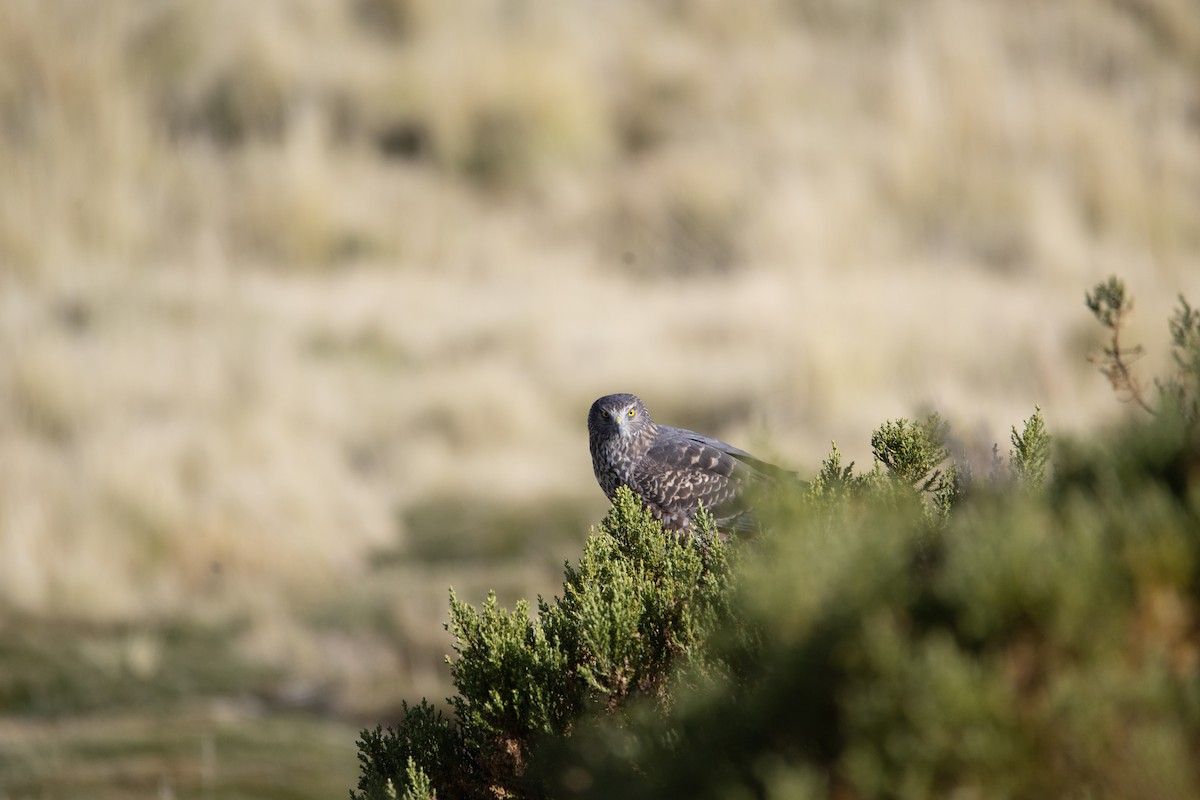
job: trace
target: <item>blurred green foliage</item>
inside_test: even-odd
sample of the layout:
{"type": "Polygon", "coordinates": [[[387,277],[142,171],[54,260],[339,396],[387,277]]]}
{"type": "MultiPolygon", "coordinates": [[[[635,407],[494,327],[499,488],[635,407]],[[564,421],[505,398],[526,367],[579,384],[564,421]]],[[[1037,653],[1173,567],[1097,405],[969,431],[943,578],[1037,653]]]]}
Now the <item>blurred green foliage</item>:
{"type": "MultiPolygon", "coordinates": [[[[1148,418],[1059,445],[1051,462],[1051,439],[1039,408],[1012,435],[1007,471],[976,482],[948,461],[946,425],[939,419],[887,421],[871,438],[876,464],[865,474],[843,465],[836,446],[811,485],[763,502],[769,529],[758,541],[723,543],[708,527],[685,540],[665,535],[627,491],[592,535],[578,567],[567,566],[563,598],[506,611],[491,596],[480,612],[452,597],[450,630],[455,637],[453,720],[421,703],[394,729],[362,732],[359,797],[684,797],[995,798],[1038,797],[1195,797],[1200,787],[1200,569],[1200,431],[1192,404],[1165,402],[1171,397],[1193,398],[1199,320],[1184,300],[1170,324],[1180,372],[1148,418]]],[[[1115,278],[1088,297],[1088,306],[1114,335],[1130,302],[1115,278]]],[[[1122,351],[1114,342],[1100,368],[1112,368],[1122,351]]]]}
{"type": "Polygon", "coordinates": [[[122,800],[159,798],[243,800],[270,798],[326,798],[344,795],[346,783],[353,778],[353,727],[348,723],[296,714],[264,714],[250,706],[225,705],[218,714],[195,705],[157,710],[131,707],[74,718],[57,717],[47,721],[5,719],[0,728],[0,796],[7,798],[88,798],[92,800],[122,800]]]}
{"type": "Polygon", "coordinates": [[[0,715],[50,716],[138,707],[146,709],[163,708],[184,699],[266,691],[278,677],[271,671],[254,665],[239,655],[234,643],[241,627],[235,624],[215,626],[168,621],[156,623],[90,623],[39,619],[35,622],[9,610],[0,622],[0,715]]]}
{"type": "Polygon", "coordinates": [[[833,525],[815,516],[796,518],[786,535],[772,537],[746,560],[735,593],[742,624],[758,631],[756,648],[724,631],[717,656],[730,664],[731,680],[716,690],[682,695],[668,715],[636,715],[634,725],[618,726],[606,720],[576,733],[557,756],[555,796],[1008,797],[1192,797],[1200,787],[1200,773],[1192,756],[1200,742],[1200,644],[1196,629],[1200,563],[1200,439],[1177,420],[1152,420],[1063,451],[1058,472],[1043,493],[969,493],[933,533],[921,513],[867,501],[849,504],[833,525]]]}

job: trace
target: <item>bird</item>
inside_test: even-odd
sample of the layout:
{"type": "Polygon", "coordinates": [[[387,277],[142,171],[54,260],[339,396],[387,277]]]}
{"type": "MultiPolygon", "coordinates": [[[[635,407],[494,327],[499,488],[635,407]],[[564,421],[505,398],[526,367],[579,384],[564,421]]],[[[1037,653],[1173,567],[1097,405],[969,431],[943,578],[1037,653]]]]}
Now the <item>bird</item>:
{"type": "Polygon", "coordinates": [[[621,485],[629,487],[668,532],[689,532],[701,506],[711,515],[720,533],[756,533],[759,526],[748,503],[747,492],[772,485],[791,472],[763,461],[738,448],[717,439],[696,432],[655,423],[642,400],[631,393],[603,395],[592,404],[588,416],[589,445],[595,476],[606,496],[612,501],[621,485]]]}

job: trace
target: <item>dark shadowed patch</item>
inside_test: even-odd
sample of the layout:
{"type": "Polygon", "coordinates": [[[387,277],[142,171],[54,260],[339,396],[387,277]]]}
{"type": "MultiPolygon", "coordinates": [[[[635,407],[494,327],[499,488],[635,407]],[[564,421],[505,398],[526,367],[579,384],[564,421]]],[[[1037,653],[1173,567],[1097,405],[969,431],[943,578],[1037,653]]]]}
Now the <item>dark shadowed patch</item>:
{"type": "Polygon", "coordinates": [[[476,496],[447,494],[426,499],[398,512],[397,516],[403,527],[405,541],[398,549],[379,557],[380,562],[395,560],[450,561],[494,560],[519,557],[540,559],[558,565],[578,548],[584,534],[595,520],[594,502],[576,497],[556,497],[520,503],[500,501],[476,496]]]}

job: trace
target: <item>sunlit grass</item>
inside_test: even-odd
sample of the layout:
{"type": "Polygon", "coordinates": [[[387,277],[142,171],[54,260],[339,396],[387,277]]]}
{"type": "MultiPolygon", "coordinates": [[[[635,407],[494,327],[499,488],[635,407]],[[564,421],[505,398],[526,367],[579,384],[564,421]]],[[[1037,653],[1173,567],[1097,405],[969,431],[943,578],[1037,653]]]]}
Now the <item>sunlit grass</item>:
{"type": "Polygon", "coordinates": [[[0,667],[0,686],[32,678],[30,693],[0,695],[0,713],[115,713],[80,696],[100,693],[163,715],[188,697],[317,688],[331,714],[383,714],[405,696],[443,695],[446,587],[477,603],[491,587],[507,602],[554,589],[561,565],[607,506],[592,477],[582,418],[598,394],[637,391],[661,421],[703,429],[802,471],[813,469],[832,441],[863,464],[869,431],[884,420],[936,407],[963,440],[986,449],[1038,403],[1057,433],[1121,413],[1084,357],[1093,336],[1081,292],[1106,273],[1122,273],[1141,302],[1129,336],[1147,344],[1146,374],[1162,366],[1165,311],[1178,291],[1200,296],[1200,149],[1193,105],[1200,18],[1184,0],[1010,7],[1006,3],[712,2],[578,6],[413,0],[257,3],[119,0],[100,6],[15,0],[0,5],[0,599],[23,623],[0,667]],[[82,692],[93,659],[97,684],[82,692]]]}

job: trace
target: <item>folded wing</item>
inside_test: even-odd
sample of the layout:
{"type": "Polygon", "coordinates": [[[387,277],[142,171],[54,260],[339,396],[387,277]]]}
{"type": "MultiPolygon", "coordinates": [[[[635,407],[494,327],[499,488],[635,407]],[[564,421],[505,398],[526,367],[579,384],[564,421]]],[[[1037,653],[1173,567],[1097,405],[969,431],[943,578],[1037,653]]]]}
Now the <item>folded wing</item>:
{"type": "Polygon", "coordinates": [[[772,482],[788,472],[753,457],[748,453],[721,441],[689,431],[660,426],[660,435],[642,460],[634,479],[636,491],[660,514],[665,527],[679,530],[690,525],[696,512],[701,505],[711,514],[720,529],[751,531],[757,528],[746,501],[746,489],[766,482],[772,482]]]}

